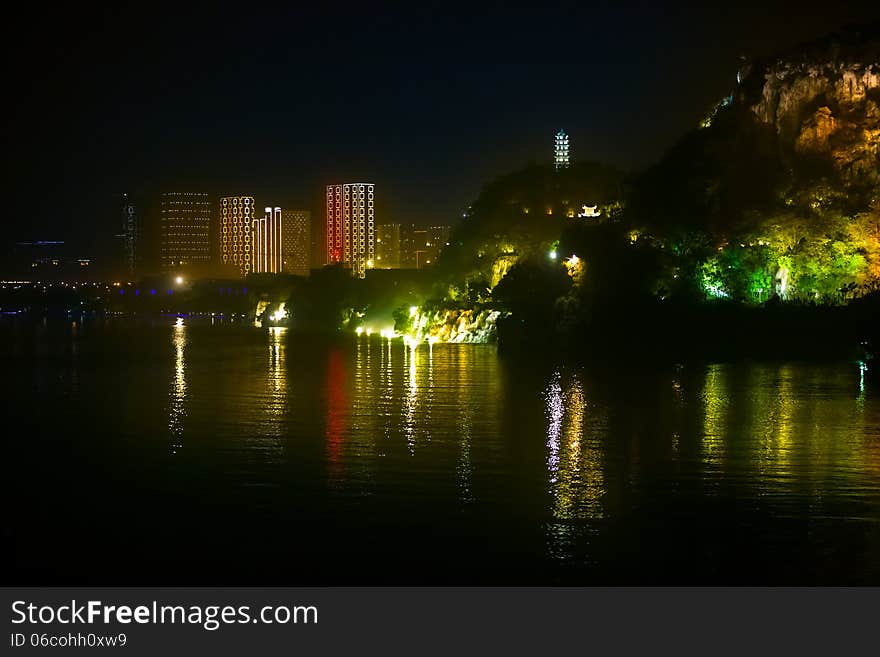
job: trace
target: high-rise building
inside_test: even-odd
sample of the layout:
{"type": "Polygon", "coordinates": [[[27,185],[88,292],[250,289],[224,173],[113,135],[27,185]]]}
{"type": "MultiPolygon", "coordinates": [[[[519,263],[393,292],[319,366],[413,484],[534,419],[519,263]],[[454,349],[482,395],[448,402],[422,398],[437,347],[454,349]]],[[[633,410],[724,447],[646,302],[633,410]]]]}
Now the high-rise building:
{"type": "Polygon", "coordinates": [[[129,198],[127,194],[123,194],[121,213],[121,231],[119,235],[121,241],[124,273],[131,279],[135,278],[140,258],[140,242],[141,228],[137,206],[129,198]]]}
{"type": "Polygon", "coordinates": [[[377,268],[390,269],[396,269],[401,267],[401,237],[400,224],[381,224],[376,227],[376,260],[375,264],[377,268]]]}
{"type": "Polygon", "coordinates": [[[163,271],[186,269],[198,269],[207,267],[211,261],[210,240],[211,205],[208,194],[173,192],[162,194],[160,211],[161,223],[160,263],[163,271]]]}
{"type": "Polygon", "coordinates": [[[451,232],[451,226],[445,225],[440,226],[432,226],[427,229],[428,239],[426,245],[428,250],[426,264],[432,264],[436,263],[442,251],[448,246],[451,232]]]}
{"type": "Polygon", "coordinates": [[[554,161],[556,171],[569,167],[569,137],[561,128],[555,137],[555,156],[554,161]]]}
{"type": "Polygon", "coordinates": [[[306,210],[282,210],[281,216],[282,236],[282,250],[283,272],[303,276],[309,276],[311,257],[311,212],[306,210]]]}
{"type": "Polygon", "coordinates": [[[220,199],[220,259],[224,269],[231,270],[241,276],[246,276],[254,271],[254,256],[253,224],[256,217],[255,212],[254,198],[250,196],[227,196],[220,199]]]}
{"type": "Polygon", "coordinates": [[[441,252],[448,244],[451,230],[451,226],[434,226],[427,228],[422,228],[412,225],[401,232],[401,265],[405,268],[419,269],[435,264],[441,252]]]}
{"type": "Polygon", "coordinates": [[[428,238],[427,230],[413,225],[405,226],[401,231],[401,267],[409,269],[420,269],[425,263],[428,238]]]}
{"type": "Polygon", "coordinates": [[[363,278],[367,269],[374,267],[374,222],[375,218],[374,205],[374,185],[370,183],[348,183],[327,186],[326,215],[326,264],[341,263],[352,270],[352,275],[363,278]]]}
{"type": "Polygon", "coordinates": [[[252,236],[254,256],[253,269],[254,273],[282,273],[282,211],[280,207],[265,207],[265,217],[254,220],[252,236]]]}

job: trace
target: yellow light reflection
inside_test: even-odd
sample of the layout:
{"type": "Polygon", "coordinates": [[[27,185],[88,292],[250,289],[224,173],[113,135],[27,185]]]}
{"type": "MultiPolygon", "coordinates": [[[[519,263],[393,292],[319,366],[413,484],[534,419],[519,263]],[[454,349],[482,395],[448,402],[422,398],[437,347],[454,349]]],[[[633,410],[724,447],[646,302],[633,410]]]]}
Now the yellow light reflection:
{"type": "Polygon", "coordinates": [[[172,453],[176,453],[183,445],[183,425],[186,414],[186,403],[187,387],[185,367],[185,348],[187,343],[186,330],[183,318],[177,318],[172,335],[172,341],[175,351],[175,367],[173,376],[171,381],[168,426],[171,439],[171,445],[172,453]]]}
{"type": "Polygon", "coordinates": [[[577,373],[573,374],[563,387],[561,372],[557,370],[553,375],[545,393],[546,413],[548,420],[548,480],[553,501],[552,514],[558,520],[583,519],[598,519],[604,516],[603,500],[606,492],[603,462],[602,430],[585,439],[585,426],[590,426],[586,413],[588,408],[581,379],[577,373]]]}
{"type": "Polygon", "coordinates": [[[414,455],[416,438],[415,416],[418,403],[418,388],[416,376],[417,368],[418,351],[417,346],[405,343],[404,354],[406,370],[408,376],[406,393],[404,404],[403,430],[410,453],[414,455]]]}
{"type": "Polygon", "coordinates": [[[274,403],[278,394],[286,389],[286,339],[287,327],[274,326],[269,328],[269,337],[270,335],[268,364],[269,380],[272,385],[274,394],[271,401],[274,403]]]}
{"type": "Polygon", "coordinates": [[[725,442],[727,431],[727,421],[729,409],[729,402],[727,378],[728,374],[726,365],[715,364],[708,366],[702,398],[704,410],[703,416],[704,422],[702,437],[702,457],[705,464],[710,469],[716,469],[723,463],[725,456],[725,442]]]}

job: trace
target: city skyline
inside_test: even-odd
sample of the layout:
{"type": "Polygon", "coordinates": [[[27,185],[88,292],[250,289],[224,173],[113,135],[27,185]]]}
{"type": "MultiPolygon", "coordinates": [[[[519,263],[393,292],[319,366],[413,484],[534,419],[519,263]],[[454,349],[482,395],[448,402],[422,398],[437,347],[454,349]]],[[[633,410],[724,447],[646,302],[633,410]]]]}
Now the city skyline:
{"type": "MultiPolygon", "coordinates": [[[[60,262],[88,263],[88,268],[76,267],[78,274],[88,273],[88,280],[134,281],[159,275],[184,276],[188,279],[218,277],[245,277],[251,273],[293,274],[308,277],[311,271],[328,265],[325,230],[314,231],[312,212],[308,210],[267,205],[262,214],[256,209],[263,203],[248,195],[214,197],[204,192],[163,192],[153,199],[122,194],[114,249],[96,256],[62,240],[17,241],[10,249],[11,260],[2,275],[27,275],[23,263],[30,269],[57,261],[53,269],[45,270],[51,278],[60,276],[60,262]],[[27,245],[50,245],[54,250],[51,258],[36,251],[28,256],[22,249],[27,245]],[[316,236],[323,255],[315,259],[316,236]],[[147,237],[155,235],[155,245],[147,237]]],[[[338,186],[341,200],[347,187],[350,207],[340,213],[340,240],[349,239],[348,260],[339,260],[362,278],[367,269],[417,269],[434,264],[448,241],[453,225],[421,227],[417,224],[376,221],[369,183],[350,183],[338,186]],[[364,257],[351,258],[362,241],[364,257]],[[357,200],[362,191],[365,198],[357,200]]],[[[319,220],[326,228],[326,216],[319,220]]]]}
{"type": "Polygon", "coordinates": [[[477,196],[484,181],[530,162],[548,159],[546,134],[562,125],[583,154],[627,168],[640,168],[654,161],[734,84],[740,55],[760,56],[805,40],[809,35],[878,14],[875,6],[839,7],[832,19],[782,7],[742,8],[719,20],[720,9],[702,7],[676,17],[661,8],[545,8],[536,16],[479,9],[469,11],[469,27],[462,28],[458,13],[414,9],[389,22],[363,9],[344,14],[322,41],[308,36],[333,13],[319,8],[292,9],[270,17],[264,11],[204,13],[183,8],[173,23],[160,22],[144,8],[121,8],[114,15],[95,9],[63,10],[19,26],[19,43],[52,42],[70,55],[60,60],[50,53],[31,53],[35,67],[14,71],[11,84],[22,100],[9,119],[16,128],[9,155],[16,164],[12,213],[32,217],[26,226],[16,226],[12,240],[58,238],[91,251],[101,224],[116,224],[118,215],[108,209],[118,194],[151,195],[173,188],[203,190],[216,197],[230,189],[245,189],[256,197],[321,211],[321,187],[335,180],[369,179],[388,191],[381,214],[424,226],[449,223],[477,196]],[[266,52],[246,53],[237,48],[208,48],[214,28],[234,21],[244,33],[285,34],[292,38],[265,38],[266,52]],[[381,68],[382,76],[357,79],[350,90],[369,100],[352,115],[343,85],[332,74],[359,52],[367,52],[363,64],[381,68]],[[226,92],[232,87],[281,93],[278,103],[258,107],[226,92]],[[536,106],[529,89],[565,88],[566,92],[536,106]],[[526,53],[512,49],[511,34],[528,34],[537,45],[526,53]],[[55,116],[58,101],[48,91],[68,99],[64,122],[55,116]],[[230,147],[250,163],[245,172],[225,154],[230,147]],[[440,85],[422,85],[417,82],[426,69],[440,85]],[[580,24],[603,25],[586,36],[573,27],[580,24]],[[504,118],[488,120],[500,101],[505,104],[504,118]],[[440,91],[455,79],[458,93],[441,97],[440,91]],[[85,222],[95,229],[89,234],[77,234],[73,226],[85,222]],[[561,11],[569,36],[560,39],[558,18],[561,11]],[[292,70],[293,78],[280,89],[274,82],[292,70]],[[140,53],[155,52],[154,43],[163,43],[162,51],[145,60],[140,53]],[[710,22],[718,26],[710,35],[697,27],[710,22]],[[646,49],[653,54],[649,62],[632,54],[646,49]],[[484,85],[490,70],[495,81],[490,92],[484,85]],[[614,56],[595,58],[588,53],[605,51],[614,56]],[[407,208],[419,208],[418,216],[407,216],[407,208]],[[650,117],[650,108],[663,107],[663,112],[650,117]],[[115,58],[99,58],[110,47],[115,58]],[[437,47],[459,42],[457,49],[437,47]],[[209,79],[197,72],[211,69],[209,79]]]}

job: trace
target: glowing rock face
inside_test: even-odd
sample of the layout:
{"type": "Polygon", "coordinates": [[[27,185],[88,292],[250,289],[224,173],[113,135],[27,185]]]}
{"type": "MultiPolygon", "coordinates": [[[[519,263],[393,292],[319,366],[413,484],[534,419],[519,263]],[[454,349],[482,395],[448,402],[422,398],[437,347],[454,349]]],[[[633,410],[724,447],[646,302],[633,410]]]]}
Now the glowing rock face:
{"type": "Polygon", "coordinates": [[[418,314],[413,324],[413,340],[422,341],[426,339],[432,344],[437,343],[489,343],[495,339],[497,329],[496,324],[498,319],[502,314],[498,311],[485,309],[483,310],[462,309],[458,310],[443,310],[432,313],[418,314]]]}
{"type": "Polygon", "coordinates": [[[876,167],[877,154],[880,149],[880,111],[876,100],[880,87],[880,65],[876,62],[859,60],[857,55],[841,53],[837,56],[827,53],[811,58],[782,59],[751,74],[761,80],[760,94],[746,98],[746,103],[759,121],[773,126],[784,141],[793,144],[797,152],[827,154],[841,174],[844,183],[857,182],[876,184],[880,181],[880,169],[876,167]]]}

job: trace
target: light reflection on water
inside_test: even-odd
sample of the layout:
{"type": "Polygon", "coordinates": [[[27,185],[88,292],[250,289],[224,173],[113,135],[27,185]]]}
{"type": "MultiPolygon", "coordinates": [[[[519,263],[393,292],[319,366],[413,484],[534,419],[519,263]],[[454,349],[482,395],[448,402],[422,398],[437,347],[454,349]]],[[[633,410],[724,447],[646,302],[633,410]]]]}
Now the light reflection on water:
{"type": "Polygon", "coordinates": [[[266,386],[265,398],[262,403],[258,402],[262,408],[265,418],[260,434],[267,436],[267,440],[263,443],[263,448],[275,457],[280,457],[281,446],[278,438],[285,432],[285,420],[288,415],[288,402],[289,396],[287,370],[286,336],[288,328],[275,326],[268,329],[269,342],[268,347],[266,386]]]}
{"type": "Polygon", "coordinates": [[[552,514],[556,520],[599,519],[603,517],[604,478],[601,429],[597,424],[601,424],[601,417],[586,417],[589,411],[579,373],[572,373],[563,389],[561,372],[558,368],[553,374],[545,394],[549,422],[547,434],[548,459],[547,463],[549,491],[553,499],[552,514]]]}
{"type": "MultiPolygon", "coordinates": [[[[460,550],[430,556],[469,568],[481,563],[470,551],[516,552],[516,563],[551,563],[588,572],[628,558],[640,562],[649,548],[688,565],[690,548],[719,560],[740,541],[763,554],[762,563],[784,563],[793,546],[810,545],[824,567],[852,568],[861,573],[880,573],[880,401],[872,374],[857,363],[709,364],[645,370],[634,368],[615,370],[537,363],[523,364],[500,358],[494,346],[436,344],[411,347],[373,335],[329,342],[306,337],[284,328],[244,329],[192,324],[188,321],[103,334],[87,326],[55,338],[49,331],[9,349],[20,360],[32,344],[33,360],[21,368],[34,384],[4,390],[12,408],[33,408],[32,393],[61,409],[66,404],[91,421],[90,431],[140,437],[137,450],[173,451],[176,470],[162,471],[156,480],[175,476],[213,486],[210,504],[273,510],[295,525],[293,502],[317,509],[337,526],[429,524],[431,537],[455,536],[460,550]],[[858,537],[847,554],[835,543],[841,532],[858,537]],[[77,339],[75,355],[50,342],[77,339]],[[89,392],[70,399],[71,385],[89,392]],[[128,400],[132,390],[138,391],[137,405],[128,400]],[[95,367],[107,360],[113,369],[95,367]]],[[[406,548],[390,541],[379,548],[389,555],[406,548]]]]}
{"type": "Polygon", "coordinates": [[[186,327],[182,318],[178,318],[173,328],[172,341],[174,348],[174,371],[170,388],[170,397],[168,415],[168,428],[171,440],[171,451],[175,454],[183,445],[184,422],[186,415],[186,394],[187,390],[185,364],[186,332],[186,327]]]}
{"type": "MultiPolygon", "coordinates": [[[[285,439],[299,420],[307,427],[314,422],[316,408],[303,409],[298,389],[311,387],[323,378],[323,429],[329,478],[355,485],[398,473],[405,478],[408,468],[438,476],[453,475],[459,502],[476,499],[473,481],[482,466],[491,470],[508,437],[501,430],[500,416],[508,412],[498,391],[503,384],[494,348],[469,345],[408,346],[368,335],[358,338],[353,351],[344,345],[328,346],[321,376],[301,376],[291,389],[288,382],[289,360],[296,357],[295,337],[278,327],[267,330],[265,366],[247,366],[244,371],[267,382],[261,387],[246,379],[236,382],[237,393],[248,398],[238,409],[258,419],[243,423],[268,438],[285,439]],[[389,457],[393,467],[379,475],[378,462],[389,457]],[[412,459],[430,447],[431,451],[413,463],[412,459]]],[[[739,366],[711,364],[700,373],[674,371],[664,380],[674,393],[666,401],[669,426],[661,427],[670,459],[686,458],[687,475],[701,478],[705,493],[713,494],[733,477],[751,482],[757,495],[794,493],[822,496],[822,477],[839,478],[877,469],[876,408],[862,379],[864,372],[854,366],[845,378],[826,380],[822,369],[788,364],[739,366]],[[855,392],[848,399],[839,393],[847,383],[855,392]],[[698,432],[690,419],[701,419],[698,432]]],[[[623,473],[610,471],[606,451],[631,443],[626,483],[637,484],[643,465],[637,462],[642,442],[651,437],[645,427],[614,396],[619,379],[608,387],[584,369],[557,367],[533,394],[544,402],[543,436],[533,435],[545,445],[545,490],[547,514],[557,520],[599,520],[606,516],[605,499],[610,485],[622,486],[623,473]]],[[[182,447],[189,402],[200,394],[187,381],[188,328],[181,323],[172,328],[173,355],[168,427],[174,449],[182,447]]],[[[244,361],[248,351],[227,354],[244,361]]]]}

